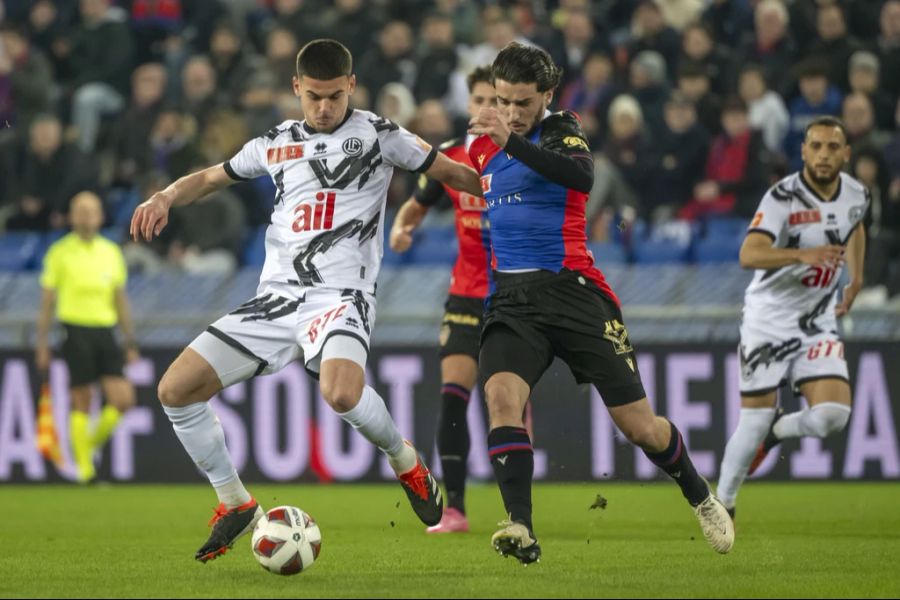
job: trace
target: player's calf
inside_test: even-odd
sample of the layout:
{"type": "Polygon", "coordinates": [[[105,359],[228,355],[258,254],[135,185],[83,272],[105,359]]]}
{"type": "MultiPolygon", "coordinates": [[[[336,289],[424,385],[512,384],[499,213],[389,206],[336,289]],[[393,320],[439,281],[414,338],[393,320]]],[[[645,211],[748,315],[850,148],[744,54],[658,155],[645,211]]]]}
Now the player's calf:
{"type": "Polygon", "coordinates": [[[674,424],[663,419],[654,417],[656,422],[662,421],[669,429],[669,438],[663,450],[659,451],[649,451],[645,446],[643,449],[646,456],[656,465],[673,479],[680,487],[684,496],[692,506],[696,507],[706,500],[710,493],[708,484],[697,472],[692,462],[680,432],[674,424]]]}

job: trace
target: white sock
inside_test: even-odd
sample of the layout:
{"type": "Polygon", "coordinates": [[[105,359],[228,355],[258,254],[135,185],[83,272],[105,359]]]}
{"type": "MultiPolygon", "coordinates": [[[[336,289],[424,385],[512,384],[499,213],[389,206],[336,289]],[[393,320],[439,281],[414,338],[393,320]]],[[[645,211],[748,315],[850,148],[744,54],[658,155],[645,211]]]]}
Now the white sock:
{"type": "Polygon", "coordinates": [[[765,439],[775,413],[775,408],[759,408],[755,409],[741,408],[739,422],[736,429],[727,443],[721,467],[716,494],[720,501],[728,508],[734,507],[738,491],[746,476],[751,462],[760,444],[765,439]]]}
{"type": "Polygon", "coordinates": [[[359,402],[356,407],[345,413],[339,413],[340,417],[386,454],[391,467],[399,474],[406,472],[414,468],[417,462],[417,456],[415,450],[409,445],[405,443],[383,401],[374,389],[369,386],[365,386],[359,402]]]}
{"type": "Polygon", "coordinates": [[[208,402],[201,402],[182,407],[163,407],[177,436],[188,453],[200,469],[205,472],[210,482],[215,488],[220,501],[228,508],[234,508],[250,501],[251,497],[241,482],[228,454],[223,428],[208,402]]]}
{"type": "Polygon", "coordinates": [[[824,402],[807,409],[786,415],[779,420],[773,429],[774,433],[778,439],[812,436],[822,438],[842,430],[846,425],[850,417],[851,409],[848,405],[832,402],[824,402]]]}

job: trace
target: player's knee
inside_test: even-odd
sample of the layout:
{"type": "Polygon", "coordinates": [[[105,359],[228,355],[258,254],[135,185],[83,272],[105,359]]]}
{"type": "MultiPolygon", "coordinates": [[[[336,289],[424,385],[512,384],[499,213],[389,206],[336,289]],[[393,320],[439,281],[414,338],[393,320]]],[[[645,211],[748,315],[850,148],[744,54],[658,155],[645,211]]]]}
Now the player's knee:
{"type": "Polygon", "coordinates": [[[823,438],[841,431],[844,429],[849,421],[851,410],[849,406],[843,404],[830,402],[820,404],[813,407],[810,411],[809,421],[814,433],[818,437],[823,438]]]}
{"type": "Polygon", "coordinates": [[[361,396],[361,390],[355,388],[356,386],[348,385],[344,382],[339,381],[334,378],[322,378],[320,381],[320,389],[322,396],[326,403],[339,413],[345,413],[355,408],[359,401],[361,396]]]}
{"type": "Polygon", "coordinates": [[[157,394],[161,404],[167,407],[178,407],[185,406],[199,400],[194,398],[194,391],[183,380],[172,374],[171,368],[164,374],[159,383],[157,389],[157,394]]]}
{"type": "Polygon", "coordinates": [[[157,393],[160,403],[164,406],[173,407],[180,406],[178,391],[174,385],[173,386],[167,372],[161,379],[157,388],[157,393]]]}

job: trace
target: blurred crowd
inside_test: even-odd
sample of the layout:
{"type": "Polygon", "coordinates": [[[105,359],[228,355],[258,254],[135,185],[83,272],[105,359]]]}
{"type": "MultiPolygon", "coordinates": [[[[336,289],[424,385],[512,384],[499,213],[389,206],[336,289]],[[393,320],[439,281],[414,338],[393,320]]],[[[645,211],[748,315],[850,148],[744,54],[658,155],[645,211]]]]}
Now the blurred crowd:
{"type": "MultiPolygon", "coordinates": [[[[637,220],[653,226],[726,216],[749,217],[769,184],[800,166],[800,146],[805,125],[817,114],[837,115],[845,120],[853,153],[848,170],[872,190],[868,283],[881,284],[890,297],[900,292],[900,0],[518,0],[478,2],[454,0],[3,0],[0,6],[0,228],[51,231],[64,228],[67,203],[77,191],[90,189],[106,198],[109,223],[121,229],[134,203],[186,173],[228,159],[248,140],[283,120],[304,118],[290,87],[296,53],[304,43],[321,36],[338,39],[352,51],[359,84],[352,106],[375,111],[435,144],[466,132],[466,73],[488,62],[514,39],[546,48],[565,72],[552,108],[578,111],[597,157],[595,185],[588,207],[590,237],[603,241],[637,220]]],[[[150,268],[161,263],[201,269],[229,269],[238,264],[250,230],[268,222],[273,192],[270,181],[253,181],[233,186],[207,203],[176,210],[166,234],[155,245],[130,253],[132,261],[150,268]]],[[[388,204],[396,206],[410,194],[412,179],[398,175],[392,184],[388,204]]]]}

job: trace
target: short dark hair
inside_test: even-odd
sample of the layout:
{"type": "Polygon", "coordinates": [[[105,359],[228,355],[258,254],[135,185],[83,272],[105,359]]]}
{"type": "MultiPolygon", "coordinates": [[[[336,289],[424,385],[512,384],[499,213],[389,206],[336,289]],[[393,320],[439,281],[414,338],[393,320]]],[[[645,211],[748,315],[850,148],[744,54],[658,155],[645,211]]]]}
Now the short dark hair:
{"type": "Polygon", "coordinates": [[[563,71],[556,66],[548,53],[544,50],[535,46],[529,46],[516,42],[510,42],[497,56],[492,65],[492,83],[499,79],[511,83],[535,83],[539,92],[554,90],[559,85],[563,71]]]}
{"type": "Polygon", "coordinates": [[[739,76],[752,73],[758,74],[768,88],[768,79],[765,70],[761,64],[755,63],[750,63],[743,67],[740,71],[739,76]]]}
{"type": "Polygon", "coordinates": [[[684,61],[678,68],[676,79],[689,78],[691,79],[701,77],[710,79],[710,75],[704,66],[698,63],[691,61],[684,61]]]}
{"type": "Polygon", "coordinates": [[[707,23],[703,21],[694,21],[688,24],[683,30],[683,34],[685,34],[690,30],[697,30],[702,32],[715,44],[716,38],[715,33],[712,27],[707,23]]]}
{"type": "Polygon", "coordinates": [[[492,68],[490,65],[482,65],[484,66],[479,66],[469,73],[466,79],[468,89],[470,93],[473,91],[476,84],[483,82],[493,85],[492,68]]]}
{"type": "Polygon", "coordinates": [[[330,80],[345,76],[349,77],[352,73],[352,56],[349,50],[341,43],[332,39],[317,39],[306,44],[298,53],[296,61],[296,68],[298,79],[305,75],[318,80],[330,80]]]}
{"type": "Polygon", "coordinates": [[[747,113],[748,109],[747,105],[743,99],[736,95],[731,95],[724,101],[722,108],[722,114],[729,112],[736,112],[747,113]]]}
{"type": "Polygon", "coordinates": [[[804,132],[804,141],[812,127],[818,127],[816,126],[837,127],[841,131],[845,139],[845,143],[849,143],[849,139],[846,127],[841,119],[837,117],[828,115],[822,115],[816,117],[811,121],[807,125],[804,132]]]}
{"type": "Polygon", "coordinates": [[[0,34],[5,33],[17,35],[19,37],[30,43],[30,40],[27,28],[23,25],[14,23],[7,21],[0,22],[0,34]]]}
{"type": "Polygon", "coordinates": [[[798,81],[807,78],[816,78],[821,77],[829,79],[829,67],[828,63],[821,59],[817,58],[809,58],[796,65],[796,76],[798,81]]]}

